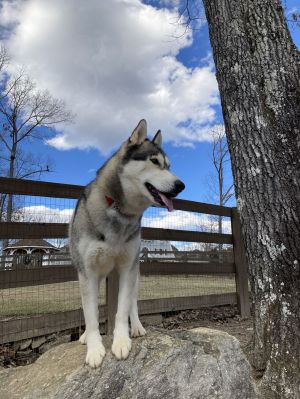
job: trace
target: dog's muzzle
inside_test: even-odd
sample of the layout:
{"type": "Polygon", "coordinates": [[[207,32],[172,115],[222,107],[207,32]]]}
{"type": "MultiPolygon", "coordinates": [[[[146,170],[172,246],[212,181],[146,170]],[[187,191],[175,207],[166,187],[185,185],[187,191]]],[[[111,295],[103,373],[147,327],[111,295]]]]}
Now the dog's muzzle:
{"type": "Polygon", "coordinates": [[[179,179],[175,181],[174,186],[171,192],[170,190],[168,193],[171,197],[175,197],[181,192],[185,189],[185,184],[179,179]]]}
{"type": "Polygon", "coordinates": [[[185,187],[184,183],[179,180],[176,180],[173,186],[172,190],[171,190],[167,192],[163,192],[154,187],[153,185],[147,182],[145,184],[148,190],[154,198],[155,202],[167,207],[168,211],[172,211],[174,209],[173,206],[172,199],[176,197],[185,187]]]}

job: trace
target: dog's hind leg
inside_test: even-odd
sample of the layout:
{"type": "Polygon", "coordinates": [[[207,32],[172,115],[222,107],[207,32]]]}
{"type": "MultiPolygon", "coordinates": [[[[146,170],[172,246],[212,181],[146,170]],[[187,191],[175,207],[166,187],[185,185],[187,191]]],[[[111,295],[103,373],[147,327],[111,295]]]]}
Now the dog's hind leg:
{"type": "Polygon", "coordinates": [[[98,299],[99,284],[100,282],[99,275],[91,270],[87,270],[85,274],[79,273],[80,290],[81,292],[83,308],[85,320],[86,328],[81,341],[85,341],[87,345],[86,363],[93,368],[99,367],[105,355],[105,349],[102,343],[102,339],[99,330],[99,322],[98,299]]]}
{"type": "Polygon", "coordinates": [[[115,320],[114,339],[113,337],[112,351],[117,359],[126,359],[128,356],[131,349],[131,340],[129,336],[129,328],[128,321],[130,310],[131,312],[132,299],[138,272],[137,266],[130,264],[131,265],[122,266],[119,270],[120,277],[119,281],[119,285],[118,306],[115,320]]]}
{"type": "Polygon", "coordinates": [[[146,331],[139,320],[138,311],[137,301],[138,291],[139,273],[138,273],[136,278],[135,287],[133,292],[131,308],[130,314],[131,332],[131,337],[137,337],[142,336],[146,334],[146,331]]]}

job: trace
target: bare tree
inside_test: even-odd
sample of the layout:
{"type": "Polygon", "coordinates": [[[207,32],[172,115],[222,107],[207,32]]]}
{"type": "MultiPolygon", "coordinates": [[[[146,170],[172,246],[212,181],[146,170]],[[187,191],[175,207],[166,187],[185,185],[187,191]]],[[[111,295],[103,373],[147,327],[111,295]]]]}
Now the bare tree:
{"type": "MultiPolygon", "coordinates": [[[[51,159],[44,159],[31,153],[23,151],[21,147],[17,149],[14,165],[14,178],[23,179],[29,178],[33,176],[37,180],[44,173],[52,171],[52,163],[51,159]]],[[[4,193],[0,193],[0,221],[7,221],[7,213],[8,201],[10,196],[4,193]]],[[[8,167],[10,160],[7,156],[7,154],[3,154],[5,155],[0,156],[0,160],[2,161],[2,167],[0,171],[0,176],[8,176],[8,167]]],[[[16,214],[16,210],[20,205],[16,197],[12,197],[13,204],[12,205],[13,212],[16,214]]]]}
{"type": "Polygon", "coordinates": [[[52,127],[59,123],[70,121],[71,117],[70,112],[66,110],[63,101],[52,97],[48,91],[38,91],[34,82],[21,70],[18,74],[9,78],[3,91],[0,100],[0,112],[2,115],[2,130],[0,134],[0,139],[4,146],[9,157],[8,177],[13,177],[15,174],[15,165],[17,152],[18,148],[24,140],[41,138],[45,136],[45,131],[38,128],[43,127],[52,127]]]}
{"type": "MultiPolygon", "coordinates": [[[[49,135],[50,129],[45,128],[54,128],[57,124],[70,121],[73,115],[67,110],[63,101],[55,98],[46,90],[42,91],[37,89],[36,85],[32,79],[27,75],[23,69],[14,75],[9,76],[6,67],[9,61],[7,54],[2,46],[0,53],[0,70],[4,82],[2,92],[0,96],[0,119],[1,123],[0,134],[1,151],[0,156],[2,164],[2,172],[8,177],[26,178],[49,171],[49,165],[44,165],[33,157],[29,158],[25,156],[22,150],[22,145],[30,140],[43,139],[49,135]]],[[[13,208],[13,198],[11,194],[7,196],[2,196],[0,203],[1,207],[1,216],[5,215],[6,221],[11,221],[13,208]]]]}
{"type": "Polygon", "coordinates": [[[0,71],[1,71],[6,67],[9,62],[9,57],[6,49],[2,44],[0,47],[0,71]]]}
{"type": "MultiPolygon", "coordinates": [[[[2,46],[0,46],[0,77],[2,72],[8,63],[9,59],[5,48],[2,44],[2,46]]],[[[5,167],[5,163],[3,158],[4,156],[4,152],[5,150],[3,146],[0,146],[0,175],[4,175],[6,169],[5,167]]],[[[1,213],[0,215],[1,217],[1,213]]]]}
{"type": "MultiPolygon", "coordinates": [[[[215,171],[214,178],[215,174],[217,178],[217,185],[215,179],[212,180],[209,186],[214,195],[213,201],[217,196],[217,203],[221,206],[225,206],[228,202],[234,195],[234,188],[232,183],[226,185],[225,181],[225,177],[226,169],[231,166],[230,161],[230,157],[227,142],[226,136],[223,127],[219,126],[220,127],[215,127],[212,133],[213,135],[213,144],[211,159],[215,171]]],[[[218,233],[223,234],[223,217],[218,215],[218,233]]],[[[222,248],[222,243],[219,246],[220,251],[222,248]]]]}

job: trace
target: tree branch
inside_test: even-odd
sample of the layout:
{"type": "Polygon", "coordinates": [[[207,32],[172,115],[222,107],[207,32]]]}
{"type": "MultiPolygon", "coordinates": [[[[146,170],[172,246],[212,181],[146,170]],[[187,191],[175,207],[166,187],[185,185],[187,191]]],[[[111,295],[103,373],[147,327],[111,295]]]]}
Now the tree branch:
{"type": "Polygon", "coordinates": [[[40,169],[35,171],[29,172],[19,177],[20,179],[24,179],[35,174],[40,173],[48,172],[52,172],[48,167],[47,165],[46,169],[40,169]]]}

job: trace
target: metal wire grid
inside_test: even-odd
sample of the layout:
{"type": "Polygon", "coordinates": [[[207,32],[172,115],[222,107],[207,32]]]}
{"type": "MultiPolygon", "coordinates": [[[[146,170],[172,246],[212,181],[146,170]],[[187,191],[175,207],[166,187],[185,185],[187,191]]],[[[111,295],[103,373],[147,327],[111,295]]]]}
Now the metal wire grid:
{"type": "MultiPolygon", "coordinates": [[[[54,313],[75,310],[81,308],[81,299],[78,281],[68,281],[66,282],[59,282],[51,284],[45,284],[31,285],[20,287],[10,287],[0,290],[0,318],[3,318],[15,316],[24,316],[37,315],[47,313],[54,313]]],[[[105,281],[103,281],[100,288],[98,300],[100,305],[105,305],[105,281]]]]}
{"type": "MultiPolygon", "coordinates": [[[[161,228],[191,231],[218,233],[219,231],[219,217],[215,215],[210,215],[193,212],[182,211],[180,210],[175,210],[169,213],[166,209],[154,207],[150,207],[145,211],[142,221],[142,226],[146,227],[161,228]]],[[[230,217],[221,216],[222,224],[222,233],[231,234],[231,224],[230,217]]]]}
{"type": "MultiPolygon", "coordinates": [[[[30,222],[34,223],[38,222],[47,223],[68,223],[70,220],[75,207],[77,200],[73,199],[17,195],[13,195],[13,209],[11,221],[18,222],[30,222]]],[[[169,212],[165,208],[151,207],[145,211],[142,221],[142,226],[147,227],[172,229],[205,232],[219,232],[219,221],[220,217],[215,215],[208,215],[199,213],[176,210],[169,212]]],[[[229,217],[222,216],[222,233],[231,234],[231,223],[229,217]]],[[[4,207],[1,217],[1,221],[6,221],[8,216],[4,207]]]]}
{"type": "MultiPolygon", "coordinates": [[[[64,269],[61,269],[60,280],[47,284],[43,284],[42,271],[49,266],[66,266],[68,262],[61,262],[56,254],[68,244],[66,239],[46,239],[47,242],[55,247],[54,255],[47,254],[42,256],[42,261],[33,262],[32,259],[37,258],[41,255],[31,255],[31,261],[26,270],[34,269],[34,285],[18,279],[21,286],[14,286],[14,280],[8,281],[6,287],[0,289],[0,318],[27,316],[70,311],[81,308],[79,285],[77,280],[65,281],[64,269]]],[[[143,300],[150,299],[186,297],[231,293],[236,291],[234,275],[161,275],[141,276],[140,280],[139,299],[143,300]]],[[[189,262],[200,261],[206,262],[211,261],[232,261],[232,251],[230,245],[223,245],[221,249],[218,244],[193,243],[152,240],[143,240],[141,247],[141,258],[145,261],[164,261],[168,259],[174,262],[182,260],[189,262]]],[[[14,195],[12,221],[17,222],[68,223],[71,217],[77,200],[42,197],[14,195]]],[[[205,215],[192,212],[176,211],[168,214],[167,210],[153,207],[146,211],[142,221],[143,227],[149,227],[206,232],[218,232],[218,217],[205,215]]],[[[0,270],[13,270],[17,273],[22,272],[18,265],[18,261],[9,263],[9,251],[4,251],[0,265],[0,270]]],[[[222,217],[223,233],[231,234],[230,218],[222,217]]],[[[99,304],[105,304],[105,282],[103,282],[99,294],[99,304]]],[[[18,255],[20,264],[24,265],[24,253],[18,255]]],[[[20,240],[10,240],[8,245],[15,244],[20,240]]],[[[5,220],[5,211],[2,215],[2,221],[5,220]]],[[[31,234],[27,231],[26,236],[31,234]]],[[[69,255],[65,252],[65,257],[69,255]]]]}
{"type": "MultiPolygon", "coordinates": [[[[149,275],[140,277],[139,299],[153,299],[175,297],[182,297],[232,293],[236,292],[235,278],[235,274],[203,274],[199,275],[191,274],[175,274],[165,275],[149,275]]],[[[156,240],[150,241],[142,240],[141,251],[141,261],[148,262],[154,262],[158,264],[161,262],[173,264],[177,262],[208,264],[212,262],[214,263],[233,262],[233,254],[232,245],[228,245],[220,250],[219,246],[207,247],[208,244],[196,243],[193,247],[190,243],[182,242],[162,241],[156,240]]]]}
{"type": "MultiPolygon", "coordinates": [[[[11,221],[15,222],[50,223],[69,223],[76,204],[77,200],[73,199],[61,198],[44,197],[21,195],[13,195],[12,200],[13,204],[12,208],[11,221]]],[[[7,221],[7,205],[3,207],[1,221],[7,221]]]]}
{"type": "Polygon", "coordinates": [[[185,275],[179,274],[177,275],[169,275],[141,276],[139,287],[139,300],[150,299],[197,296],[210,295],[221,295],[229,293],[236,293],[235,278],[234,274],[229,274],[225,276],[221,275],[185,275]]]}

